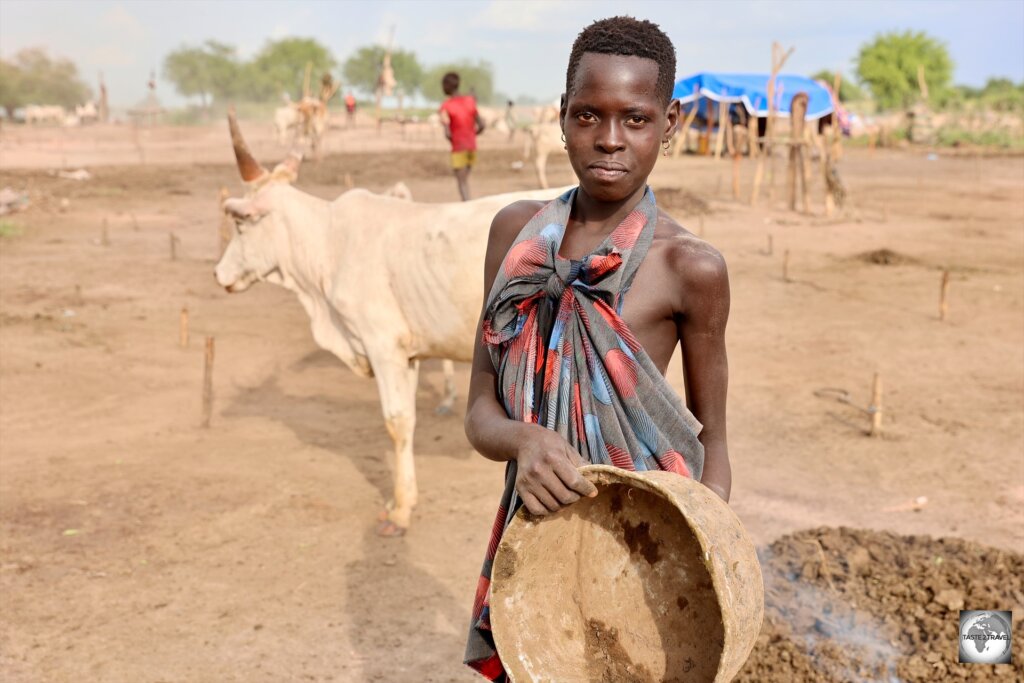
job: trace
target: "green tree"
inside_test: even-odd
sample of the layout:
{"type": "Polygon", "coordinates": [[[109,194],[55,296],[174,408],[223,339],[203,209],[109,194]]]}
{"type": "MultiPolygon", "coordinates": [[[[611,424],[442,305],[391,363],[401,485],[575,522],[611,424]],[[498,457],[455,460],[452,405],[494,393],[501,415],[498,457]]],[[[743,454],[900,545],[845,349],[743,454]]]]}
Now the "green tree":
{"type": "MultiPolygon", "coordinates": [[[[345,62],[343,68],[343,77],[345,84],[368,94],[375,92],[386,49],[382,46],[372,45],[359,48],[345,62]]],[[[406,96],[413,95],[419,91],[423,75],[423,70],[414,52],[399,49],[391,51],[391,64],[397,85],[406,96]]]]}
{"type": "Polygon", "coordinates": [[[468,60],[464,60],[459,62],[437,65],[428,70],[424,75],[422,82],[421,91],[424,97],[430,101],[439,102],[445,99],[441,84],[444,74],[450,71],[458,73],[460,77],[460,92],[464,94],[475,93],[477,101],[483,104],[491,104],[493,100],[493,68],[490,63],[482,60],[475,63],[468,60]]]}
{"type": "Polygon", "coordinates": [[[0,59],[0,104],[5,110],[8,118],[13,118],[14,110],[26,104],[22,87],[20,69],[12,62],[0,59]]]}
{"type": "Polygon", "coordinates": [[[174,84],[177,91],[184,96],[198,96],[203,107],[207,108],[214,101],[232,97],[240,92],[243,84],[240,82],[242,67],[237,58],[234,47],[209,39],[204,45],[195,48],[183,47],[167,55],[163,67],[164,76],[174,84]]]}
{"type": "Polygon", "coordinates": [[[984,105],[998,111],[1016,111],[1024,109],[1024,82],[1015,85],[1009,78],[990,78],[980,91],[979,96],[984,105]]]}
{"type": "Polygon", "coordinates": [[[34,104],[72,107],[91,98],[91,90],[80,78],[76,66],[70,60],[57,58],[52,60],[43,48],[27,48],[18,52],[11,61],[0,60],[0,104],[11,118],[14,109],[26,105],[34,104]]]}
{"type": "Polygon", "coordinates": [[[307,64],[312,64],[310,90],[315,95],[318,91],[320,78],[323,73],[330,72],[337,64],[330,51],[314,39],[306,38],[287,38],[268,42],[246,67],[245,87],[250,99],[263,100],[274,99],[287,92],[296,100],[302,96],[303,81],[307,64]]]}
{"type": "Polygon", "coordinates": [[[953,63],[944,44],[922,32],[904,31],[877,35],[873,42],[861,46],[857,61],[857,73],[859,80],[869,88],[874,99],[881,108],[908,107],[921,96],[918,81],[918,69],[922,66],[931,98],[940,101],[946,97],[952,74],[953,63]]]}
{"type": "MultiPolygon", "coordinates": [[[[848,102],[859,101],[865,99],[865,92],[850,79],[844,75],[841,80],[840,87],[839,98],[841,102],[848,102]]],[[[820,80],[826,83],[831,87],[834,84],[835,72],[827,70],[820,70],[812,75],[811,79],[820,80]]]]}

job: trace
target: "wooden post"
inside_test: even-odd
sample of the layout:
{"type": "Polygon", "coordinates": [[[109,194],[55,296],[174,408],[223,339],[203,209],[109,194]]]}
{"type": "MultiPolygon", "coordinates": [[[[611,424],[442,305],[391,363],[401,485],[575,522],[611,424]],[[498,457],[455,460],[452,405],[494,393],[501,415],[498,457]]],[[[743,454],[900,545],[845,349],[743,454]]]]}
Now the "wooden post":
{"type": "Polygon", "coordinates": [[[718,128],[715,145],[715,160],[720,160],[723,146],[723,142],[730,104],[723,102],[718,102],[718,128]]]}
{"type": "Polygon", "coordinates": [[[734,149],[732,155],[732,195],[734,200],[740,200],[740,156],[738,150],[734,149]]]}
{"type": "Polygon", "coordinates": [[[207,429],[210,425],[212,412],[213,392],[212,380],[215,342],[213,336],[207,336],[205,340],[204,369],[202,395],[202,427],[207,429]]]}
{"type": "Polygon", "coordinates": [[[684,122],[681,128],[681,134],[673,150],[673,158],[677,158],[684,150],[687,144],[688,132],[696,116],[699,105],[699,87],[694,85],[694,96],[693,105],[684,122]]]}
{"type": "Polygon", "coordinates": [[[354,185],[353,179],[350,173],[345,173],[344,178],[344,184],[347,189],[353,189],[354,185]]]}
{"type": "Polygon", "coordinates": [[[767,236],[767,255],[771,256],[773,253],[773,236],[770,232],[767,236]]]}
{"type": "Polygon", "coordinates": [[[950,275],[948,270],[944,270],[942,274],[940,289],[940,298],[939,317],[940,321],[945,321],[948,314],[948,299],[950,275]]]}
{"type": "Polygon", "coordinates": [[[766,140],[764,152],[758,155],[758,164],[755,171],[754,184],[751,199],[751,206],[756,205],[764,172],[764,159],[766,155],[772,158],[772,146],[775,111],[775,81],[785,62],[793,52],[795,48],[791,48],[784,54],[780,45],[774,41],[772,48],[772,68],[767,87],[768,109],[768,117],[765,136],[766,140]]]}
{"type": "Polygon", "coordinates": [[[705,236],[704,223],[704,215],[699,213],[698,218],[698,235],[702,240],[705,236]]]}
{"type": "Polygon", "coordinates": [[[179,338],[179,346],[183,348],[187,348],[189,344],[189,314],[187,306],[183,306],[180,313],[179,338]]]}
{"type": "Polygon", "coordinates": [[[104,218],[102,224],[101,233],[101,237],[100,241],[101,245],[105,247],[110,246],[109,234],[108,227],[108,222],[107,218],[104,218]]]}
{"type": "Polygon", "coordinates": [[[709,155],[712,153],[711,142],[711,134],[712,120],[714,117],[713,108],[715,105],[714,100],[706,99],[707,107],[705,118],[705,124],[704,131],[700,137],[698,148],[698,154],[702,155],[709,155]]]}
{"type": "Polygon", "coordinates": [[[822,168],[824,179],[826,216],[830,218],[837,206],[842,206],[845,196],[845,189],[839,177],[836,164],[841,155],[841,146],[838,119],[834,113],[832,125],[826,127],[824,135],[826,153],[823,159],[822,168]]]}
{"type": "Polygon", "coordinates": [[[177,257],[176,249],[177,247],[177,238],[172,231],[169,235],[169,252],[171,261],[175,261],[177,257]]]}
{"type": "Polygon", "coordinates": [[[791,280],[789,274],[790,252],[787,248],[784,252],[783,265],[783,280],[788,283],[792,281],[791,280]]]}
{"type": "Polygon", "coordinates": [[[876,372],[874,376],[872,392],[872,401],[869,410],[871,417],[871,426],[869,434],[874,437],[880,436],[882,431],[883,404],[882,391],[882,380],[880,374],[876,372]]]}
{"type": "Polygon", "coordinates": [[[801,196],[801,205],[806,213],[807,211],[806,182],[804,172],[804,136],[805,120],[808,103],[808,94],[801,91],[794,96],[791,106],[791,132],[789,144],[788,186],[789,194],[789,204],[790,210],[795,211],[797,207],[797,195],[801,196]]]}

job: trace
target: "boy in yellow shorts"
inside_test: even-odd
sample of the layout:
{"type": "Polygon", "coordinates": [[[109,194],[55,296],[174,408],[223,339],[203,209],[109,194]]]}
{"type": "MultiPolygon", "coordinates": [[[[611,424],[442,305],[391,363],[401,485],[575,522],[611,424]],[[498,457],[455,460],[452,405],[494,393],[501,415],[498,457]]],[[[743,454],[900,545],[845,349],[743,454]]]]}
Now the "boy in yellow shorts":
{"type": "Polygon", "coordinates": [[[484,130],[484,124],[478,113],[475,100],[472,96],[459,94],[460,77],[457,73],[449,72],[442,78],[442,88],[448,98],[440,106],[440,114],[445,130],[445,134],[451,145],[451,164],[457,183],[461,198],[464,202],[470,198],[468,179],[470,171],[476,160],[476,136],[484,130]]]}

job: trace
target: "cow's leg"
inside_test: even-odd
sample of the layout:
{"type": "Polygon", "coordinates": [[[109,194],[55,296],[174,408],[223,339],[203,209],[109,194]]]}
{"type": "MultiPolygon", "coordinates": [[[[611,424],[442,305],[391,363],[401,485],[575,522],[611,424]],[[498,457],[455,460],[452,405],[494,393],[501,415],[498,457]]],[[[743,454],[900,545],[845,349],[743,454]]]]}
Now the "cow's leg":
{"type": "Polygon", "coordinates": [[[378,527],[378,534],[384,536],[402,536],[410,525],[412,509],[416,504],[418,496],[413,456],[413,440],[416,418],[415,402],[419,364],[403,355],[396,354],[379,362],[373,362],[373,369],[378,386],[385,422],[394,444],[393,474],[394,480],[394,499],[388,504],[386,515],[378,527]]]}
{"type": "Polygon", "coordinates": [[[539,183],[543,189],[548,189],[549,185],[546,176],[546,161],[548,156],[548,152],[540,152],[539,149],[534,162],[539,183]]]}
{"type": "Polygon", "coordinates": [[[445,359],[441,361],[444,378],[444,393],[441,402],[434,412],[439,415],[448,415],[452,414],[454,405],[456,398],[456,393],[454,377],[454,365],[451,360],[445,359]]]}

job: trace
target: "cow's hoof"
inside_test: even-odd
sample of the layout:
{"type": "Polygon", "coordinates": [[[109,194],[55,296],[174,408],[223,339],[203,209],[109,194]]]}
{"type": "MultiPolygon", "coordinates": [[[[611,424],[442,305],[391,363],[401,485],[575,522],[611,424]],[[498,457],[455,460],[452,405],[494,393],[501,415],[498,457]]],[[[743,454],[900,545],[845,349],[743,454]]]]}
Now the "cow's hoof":
{"type": "Polygon", "coordinates": [[[435,411],[434,411],[436,415],[445,417],[453,415],[454,412],[452,406],[444,404],[436,406],[435,411]]]}
{"type": "Polygon", "coordinates": [[[403,536],[407,533],[407,529],[398,525],[389,519],[384,519],[379,521],[376,528],[376,532],[378,536],[388,538],[398,538],[403,536]]]}

